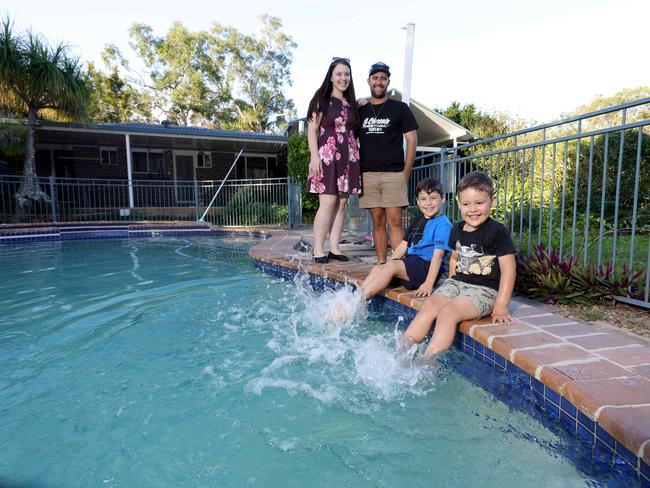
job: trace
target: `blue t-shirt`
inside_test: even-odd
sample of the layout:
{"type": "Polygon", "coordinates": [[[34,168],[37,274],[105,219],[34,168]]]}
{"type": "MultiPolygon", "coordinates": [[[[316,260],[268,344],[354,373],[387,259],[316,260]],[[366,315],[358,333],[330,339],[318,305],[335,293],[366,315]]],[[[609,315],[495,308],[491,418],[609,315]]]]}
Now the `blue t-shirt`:
{"type": "Polygon", "coordinates": [[[447,272],[447,258],[451,250],[448,244],[452,225],[449,219],[444,215],[439,215],[429,220],[422,216],[412,222],[406,233],[405,238],[408,244],[407,252],[408,256],[413,254],[425,260],[431,262],[434,250],[441,249],[445,251],[442,262],[441,268],[441,272],[447,272]]]}

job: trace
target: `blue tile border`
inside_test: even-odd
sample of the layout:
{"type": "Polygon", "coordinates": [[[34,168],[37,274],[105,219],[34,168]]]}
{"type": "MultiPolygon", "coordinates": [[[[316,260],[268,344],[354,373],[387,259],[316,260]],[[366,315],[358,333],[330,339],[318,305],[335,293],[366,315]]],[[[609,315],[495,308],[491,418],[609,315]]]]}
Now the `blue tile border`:
{"type": "MultiPolygon", "coordinates": [[[[650,486],[650,468],[644,461],[615,440],[607,431],[579,410],[570,401],[495,352],[474,339],[458,331],[454,343],[455,347],[465,353],[491,366],[505,376],[505,382],[526,387],[530,393],[526,399],[537,406],[537,410],[550,420],[558,423],[566,434],[587,443],[591,450],[592,460],[598,460],[608,465],[622,476],[634,478],[640,482],[639,486],[650,486]]],[[[374,306],[378,305],[391,312],[403,315],[406,320],[415,317],[416,311],[402,304],[379,295],[372,300],[374,306]]],[[[282,266],[266,263],[253,257],[253,264],[264,272],[292,280],[299,271],[282,266]]],[[[310,273],[310,283],[317,289],[342,287],[341,282],[310,273]]]]}
{"type": "Polygon", "coordinates": [[[257,237],[269,237],[262,231],[211,229],[205,224],[191,224],[181,225],[146,223],[121,224],[73,223],[63,223],[54,225],[29,227],[28,225],[22,226],[15,226],[4,228],[0,225],[0,246],[33,242],[58,241],[66,241],[88,239],[143,238],[185,237],[196,236],[216,237],[231,235],[257,237]]]}

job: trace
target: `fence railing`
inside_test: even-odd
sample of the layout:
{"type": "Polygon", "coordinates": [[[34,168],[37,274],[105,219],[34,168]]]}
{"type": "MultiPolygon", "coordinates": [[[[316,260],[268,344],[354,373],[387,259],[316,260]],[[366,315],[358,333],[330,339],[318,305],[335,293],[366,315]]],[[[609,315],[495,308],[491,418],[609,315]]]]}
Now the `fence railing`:
{"type": "MultiPolygon", "coordinates": [[[[441,181],[447,194],[446,213],[452,221],[460,219],[455,200],[455,189],[460,178],[470,171],[482,171],[494,178],[496,201],[493,216],[508,226],[519,252],[530,254],[536,244],[542,244],[558,253],[560,257],[572,256],[584,264],[600,265],[611,260],[619,270],[624,266],[630,269],[645,272],[645,290],[639,300],[628,300],[636,304],[649,306],[650,276],[647,271],[650,267],[650,97],[632,102],[452,148],[442,148],[440,152],[417,158],[409,186],[410,202],[415,203],[414,188],[423,177],[435,177],[441,181]]],[[[349,213],[357,229],[369,229],[368,217],[352,200],[349,213]]]]}
{"type": "MultiPolygon", "coordinates": [[[[19,206],[14,196],[26,178],[17,176],[0,176],[0,222],[5,223],[44,223],[93,221],[164,220],[194,221],[200,218],[222,181],[173,181],[90,179],[80,179],[45,177],[35,178],[40,188],[49,198],[30,202],[27,206],[19,206]],[[130,194],[133,198],[133,207],[130,206],[130,194]]],[[[243,226],[272,225],[293,227],[301,224],[301,202],[300,189],[294,180],[287,178],[232,180],[226,181],[220,193],[205,217],[205,221],[216,225],[229,226],[243,226]]]]}

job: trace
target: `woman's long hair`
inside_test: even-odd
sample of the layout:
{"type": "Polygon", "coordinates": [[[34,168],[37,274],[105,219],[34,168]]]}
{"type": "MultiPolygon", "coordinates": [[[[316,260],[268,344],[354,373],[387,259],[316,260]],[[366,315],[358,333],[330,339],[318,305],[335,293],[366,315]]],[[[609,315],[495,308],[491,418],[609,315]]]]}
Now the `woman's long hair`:
{"type": "Polygon", "coordinates": [[[330,100],[333,89],[333,84],[331,80],[333,70],[337,65],[342,64],[346,66],[350,69],[350,82],[348,88],[342,93],[350,106],[348,113],[348,118],[346,126],[350,130],[355,131],[359,123],[358,106],[357,106],[351,67],[348,61],[341,59],[337,59],[331,63],[321,86],[315,93],[310,102],[308,109],[307,120],[311,120],[314,113],[321,113],[325,114],[330,100]]]}

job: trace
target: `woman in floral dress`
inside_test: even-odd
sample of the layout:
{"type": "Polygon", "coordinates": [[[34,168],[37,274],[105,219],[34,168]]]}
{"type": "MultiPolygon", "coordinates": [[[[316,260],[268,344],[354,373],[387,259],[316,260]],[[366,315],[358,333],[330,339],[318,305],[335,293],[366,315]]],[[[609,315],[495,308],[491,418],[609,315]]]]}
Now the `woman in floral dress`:
{"type": "Polygon", "coordinates": [[[359,122],[359,118],[349,60],[344,58],[333,58],[321,87],[317,90],[309,105],[308,114],[308,140],[310,152],[309,177],[307,184],[307,192],[319,194],[319,207],[314,220],[314,260],[319,263],[326,263],[331,259],[348,262],[348,258],[339,251],[339,242],[342,232],[348,195],[361,193],[361,177],[358,146],[354,134],[359,122]],[[326,255],[324,248],[325,238],[329,232],[330,247],[326,255]]]}

